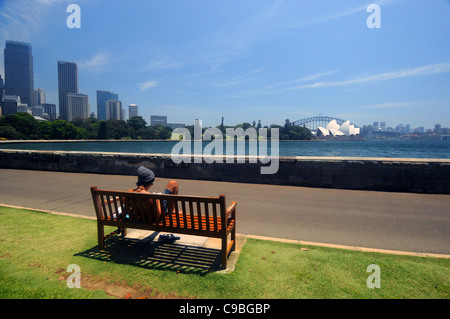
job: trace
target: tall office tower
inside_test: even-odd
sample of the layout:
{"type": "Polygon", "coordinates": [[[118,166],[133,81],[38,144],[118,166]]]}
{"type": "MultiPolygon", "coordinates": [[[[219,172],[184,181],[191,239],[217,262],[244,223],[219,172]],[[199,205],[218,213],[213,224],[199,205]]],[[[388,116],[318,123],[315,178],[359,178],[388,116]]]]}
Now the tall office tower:
{"type": "Polygon", "coordinates": [[[39,88],[38,88],[34,91],[35,97],[35,104],[32,106],[39,106],[46,103],[46,95],[44,90],[39,88]]]}
{"type": "Polygon", "coordinates": [[[3,80],[0,74],[0,105],[2,100],[3,95],[5,95],[4,89],[5,89],[4,81],[3,80]]]}
{"type": "Polygon", "coordinates": [[[121,120],[122,114],[122,103],[121,101],[113,100],[109,100],[107,101],[106,102],[106,120],[111,119],[121,120]]]}
{"type": "Polygon", "coordinates": [[[58,82],[59,104],[59,111],[61,119],[69,121],[69,112],[67,102],[67,93],[78,93],[78,73],[77,64],[70,62],[58,61],[58,82]]]}
{"type": "Polygon", "coordinates": [[[10,41],[6,41],[6,45],[4,51],[4,69],[5,73],[6,95],[13,95],[20,96],[22,103],[32,106],[33,102],[34,90],[33,63],[32,49],[31,44],[22,42],[10,41]]]}
{"type": "Polygon", "coordinates": [[[139,116],[138,113],[138,106],[135,104],[130,104],[129,107],[129,119],[133,118],[131,117],[135,117],[139,116]]]}
{"type": "Polygon", "coordinates": [[[107,111],[106,102],[109,100],[118,100],[118,94],[112,92],[106,91],[97,90],[97,119],[100,120],[106,120],[110,118],[106,116],[107,111]]]}
{"type": "Polygon", "coordinates": [[[80,118],[85,119],[89,117],[89,105],[88,96],[84,94],[74,93],[68,93],[67,96],[67,108],[68,114],[67,112],[68,117],[67,121],[72,121],[78,118],[80,118]]]}

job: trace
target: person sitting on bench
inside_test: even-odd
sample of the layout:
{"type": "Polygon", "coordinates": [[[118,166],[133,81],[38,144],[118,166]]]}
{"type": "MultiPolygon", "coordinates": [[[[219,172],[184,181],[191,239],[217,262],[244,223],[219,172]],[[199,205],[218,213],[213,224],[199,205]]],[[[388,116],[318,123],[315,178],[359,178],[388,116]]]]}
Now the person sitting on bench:
{"type": "MultiPolygon", "coordinates": [[[[155,174],[150,169],[140,166],[137,170],[137,174],[138,180],[136,184],[138,186],[134,189],[131,189],[127,191],[150,193],[149,191],[155,180],[155,174]]],[[[157,216],[158,220],[163,216],[169,212],[174,212],[175,208],[172,203],[167,203],[167,200],[163,200],[162,205],[157,205],[158,209],[157,216]]],[[[179,189],[178,186],[178,182],[174,180],[170,180],[166,186],[164,190],[163,194],[178,194],[179,189]]]]}

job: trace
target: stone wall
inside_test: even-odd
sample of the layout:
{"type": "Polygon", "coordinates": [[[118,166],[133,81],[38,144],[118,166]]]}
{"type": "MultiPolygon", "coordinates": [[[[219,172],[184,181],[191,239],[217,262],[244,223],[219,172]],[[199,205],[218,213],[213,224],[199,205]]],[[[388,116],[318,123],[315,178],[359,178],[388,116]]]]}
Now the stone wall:
{"type": "Polygon", "coordinates": [[[277,174],[265,175],[260,173],[261,166],[269,166],[261,164],[259,160],[255,163],[242,163],[225,163],[215,163],[209,164],[204,161],[200,163],[186,163],[175,164],[170,155],[152,154],[133,154],[89,152],[37,151],[14,150],[0,150],[0,168],[108,174],[135,175],[136,167],[143,165],[153,170],[158,177],[169,178],[222,181],[248,183],[351,189],[450,194],[450,160],[442,159],[402,159],[380,158],[341,158],[319,157],[280,157],[279,162],[279,168],[277,174]]]}

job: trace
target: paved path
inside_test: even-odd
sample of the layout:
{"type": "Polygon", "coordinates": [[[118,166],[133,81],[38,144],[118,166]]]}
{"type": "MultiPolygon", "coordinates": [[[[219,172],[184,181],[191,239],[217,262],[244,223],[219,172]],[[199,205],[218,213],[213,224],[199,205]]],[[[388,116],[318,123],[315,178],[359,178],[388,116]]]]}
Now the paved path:
{"type": "MultiPolygon", "coordinates": [[[[237,199],[237,231],[242,234],[264,236],[333,244],[415,252],[441,254],[450,254],[450,195],[435,195],[328,189],[203,181],[179,180],[181,194],[216,196],[224,193],[227,197],[227,203],[237,199]]],[[[93,185],[106,189],[125,190],[134,186],[136,178],[131,176],[104,175],[0,169],[0,203],[4,204],[90,216],[95,216],[90,195],[89,187],[93,185]]],[[[157,179],[152,189],[156,193],[162,191],[168,179],[157,179]]]]}

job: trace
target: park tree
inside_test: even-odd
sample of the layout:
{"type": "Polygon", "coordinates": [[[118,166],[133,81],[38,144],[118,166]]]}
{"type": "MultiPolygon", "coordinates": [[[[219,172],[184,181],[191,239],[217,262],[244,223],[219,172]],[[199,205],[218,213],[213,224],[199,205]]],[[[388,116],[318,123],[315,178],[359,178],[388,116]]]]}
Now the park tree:
{"type": "Polygon", "coordinates": [[[129,126],[130,125],[136,132],[143,128],[145,128],[147,125],[146,121],[140,116],[130,118],[127,122],[129,126]]]}
{"type": "Polygon", "coordinates": [[[108,139],[108,133],[106,121],[103,120],[101,121],[100,122],[97,137],[99,139],[108,139]]]}
{"type": "Polygon", "coordinates": [[[3,138],[3,139],[14,140],[20,139],[20,134],[14,127],[10,126],[0,126],[0,139],[3,138]]]}
{"type": "Polygon", "coordinates": [[[31,114],[20,112],[13,114],[7,115],[0,118],[0,126],[9,126],[14,128],[19,134],[19,139],[28,139],[32,134],[36,134],[37,130],[37,122],[31,114]]]}
{"type": "Polygon", "coordinates": [[[83,135],[81,131],[73,124],[64,120],[58,119],[58,120],[51,122],[52,128],[52,132],[50,136],[51,139],[62,140],[79,139],[83,138],[83,135]]]}
{"type": "Polygon", "coordinates": [[[53,127],[52,126],[52,122],[44,121],[40,121],[42,122],[38,122],[37,127],[37,134],[39,137],[39,139],[43,139],[46,140],[50,138],[52,134],[53,127]]]}
{"type": "Polygon", "coordinates": [[[110,119],[106,121],[107,133],[108,138],[116,139],[129,138],[134,138],[136,137],[136,133],[134,129],[126,122],[121,120],[111,119],[110,119]]]}

